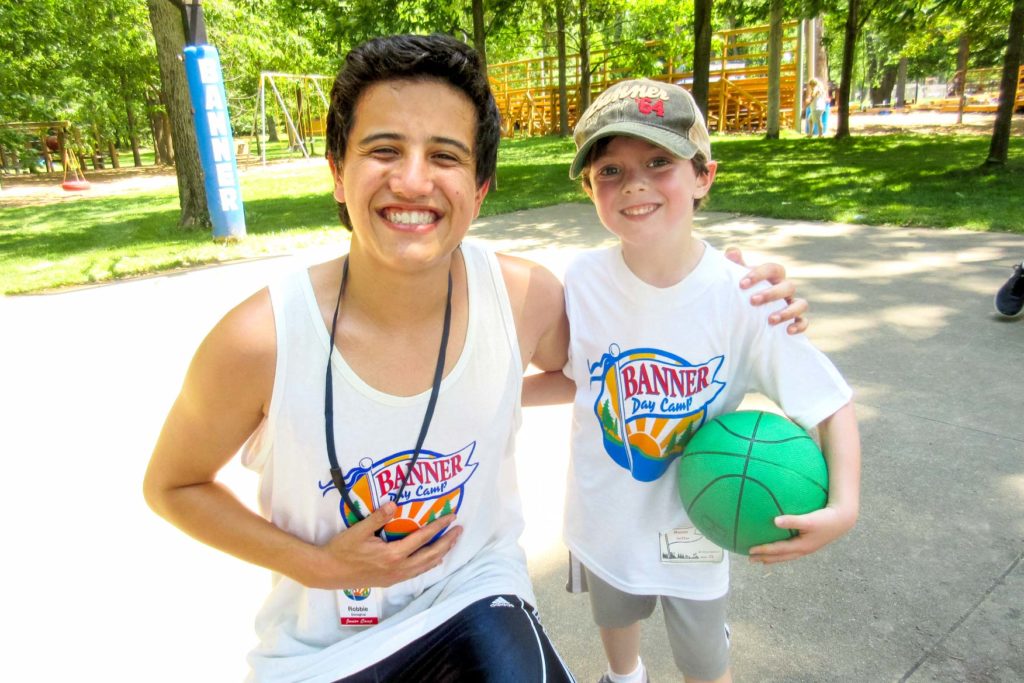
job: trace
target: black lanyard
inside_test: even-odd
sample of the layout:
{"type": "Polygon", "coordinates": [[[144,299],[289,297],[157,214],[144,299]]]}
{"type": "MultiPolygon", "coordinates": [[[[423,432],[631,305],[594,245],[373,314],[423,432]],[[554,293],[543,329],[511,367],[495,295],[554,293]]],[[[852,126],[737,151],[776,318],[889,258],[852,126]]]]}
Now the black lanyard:
{"type": "MultiPolygon", "coordinates": [[[[337,460],[334,438],[332,361],[336,329],[341,300],[347,282],[349,262],[347,256],[343,265],[343,271],[335,310],[333,316],[327,363],[324,412],[327,454],[329,459],[332,479],[344,502],[359,522],[366,518],[351,499],[344,481],[344,476],[337,460]]],[[[433,415],[443,374],[450,330],[452,294],[452,276],[449,270],[446,306],[440,347],[429,400],[413,455],[397,493],[388,495],[395,501],[400,501],[406,485],[419,455],[433,415]]]]}

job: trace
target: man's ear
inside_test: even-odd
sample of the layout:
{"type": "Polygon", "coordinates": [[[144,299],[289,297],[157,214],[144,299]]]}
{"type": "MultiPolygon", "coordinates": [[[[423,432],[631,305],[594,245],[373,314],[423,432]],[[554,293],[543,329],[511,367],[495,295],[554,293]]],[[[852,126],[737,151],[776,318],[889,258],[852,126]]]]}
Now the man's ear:
{"type": "Polygon", "coordinates": [[[328,162],[334,185],[333,195],[337,202],[341,203],[345,203],[341,169],[337,168],[332,157],[328,157],[328,162]]]}
{"type": "Polygon", "coordinates": [[[484,199],[489,191],[491,181],[489,178],[477,188],[474,197],[474,220],[478,217],[484,199]]]}
{"type": "Polygon", "coordinates": [[[699,199],[707,195],[713,183],[717,170],[717,161],[711,160],[706,162],[707,174],[702,174],[697,176],[694,197],[699,199]]]}

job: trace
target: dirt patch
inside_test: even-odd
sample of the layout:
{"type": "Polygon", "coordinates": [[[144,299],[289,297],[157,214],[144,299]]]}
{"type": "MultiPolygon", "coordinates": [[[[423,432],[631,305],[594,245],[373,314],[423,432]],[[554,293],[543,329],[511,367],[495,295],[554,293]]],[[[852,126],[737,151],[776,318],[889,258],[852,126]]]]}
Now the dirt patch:
{"type": "MultiPolygon", "coordinates": [[[[953,112],[923,111],[903,113],[883,111],[876,113],[855,113],[850,115],[850,124],[851,132],[856,135],[876,135],[906,133],[937,135],[992,135],[995,119],[995,114],[975,113],[965,113],[961,124],[957,124],[957,114],[953,112]]],[[[1013,117],[1011,124],[1011,136],[1024,136],[1024,116],[1018,114],[1013,117]]],[[[838,117],[834,116],[829,120],[829,127],[833,130],[838,117]]]]}
{"type": "MultiPolygon", "coordinates": [[[[110,196],[141,193],[176,187],[177,181],[173,168],[158,166],[149,166],[140,168],[130,167],[118,169],[86,170],[85,175],[90,184],[89,189],[82,191],[67,191],[62,188],[63,175],[59,173],[4,176],[2,180],[3,188],[0,192],[0,204],[11,207],[38,206],[61,202],[71,202],[110,196]]],[[[240,175],[259,175],[269,173],[284,177],[311,165],[320,165],[327,169],[326,161],[320,158],[268,162],[265,167],[256,162],[239,164],[240,175]]]]}

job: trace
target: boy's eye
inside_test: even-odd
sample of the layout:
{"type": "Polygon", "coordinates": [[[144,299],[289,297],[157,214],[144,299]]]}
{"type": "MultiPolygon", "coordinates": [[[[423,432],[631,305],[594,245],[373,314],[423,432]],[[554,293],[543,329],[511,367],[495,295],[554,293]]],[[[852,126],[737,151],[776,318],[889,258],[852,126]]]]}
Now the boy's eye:
{"type": "Polygon", "coordinates": [[[600,168],[597,173],[598,176],[608,177],[617,175],[619,172],[619,168],[615,166],[609,165],[600,168]]]}
{"type": "Polygon", "coordinates": [[[375,147],[370,150],[370,154],[375,157],[384,158],[395,156],[398,152],[394,147],[386,146],[378,146],[380,147],[375,147]]]}
{"type": "Polygon", "coordinates": [[[664,157],[656,157],[650,161],[648,165],[653,168],[669,165],[671,162],[668,158],[664,157]]]}

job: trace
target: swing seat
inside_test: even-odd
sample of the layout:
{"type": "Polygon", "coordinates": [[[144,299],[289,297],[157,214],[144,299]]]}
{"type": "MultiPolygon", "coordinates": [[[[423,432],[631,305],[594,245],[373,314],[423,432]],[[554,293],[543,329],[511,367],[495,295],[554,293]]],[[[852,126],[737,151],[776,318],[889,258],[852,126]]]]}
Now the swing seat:
{"type": "Polygon", "coordinates": [[[81,191],[88,190],[91,186],[89,181],[83,179],[81,180],[65,180],[62,184],[62,188],[66,191],[81,191]]]}

